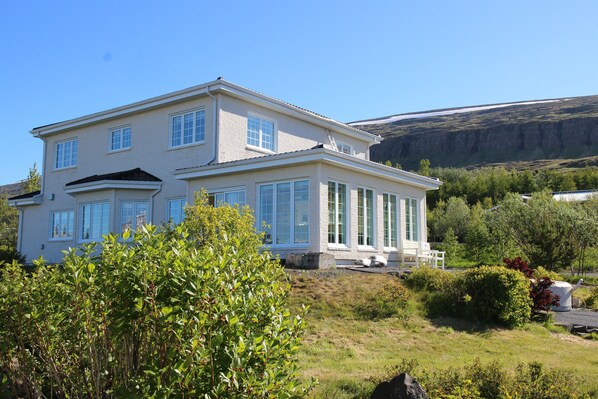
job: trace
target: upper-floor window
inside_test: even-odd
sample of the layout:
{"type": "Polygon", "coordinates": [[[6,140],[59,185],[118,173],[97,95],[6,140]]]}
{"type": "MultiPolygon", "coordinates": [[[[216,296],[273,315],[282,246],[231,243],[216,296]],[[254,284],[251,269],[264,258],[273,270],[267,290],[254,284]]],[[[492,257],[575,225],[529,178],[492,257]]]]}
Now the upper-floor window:
{"type": "Polygon", "coordinates": [[[74,212],[71,210],[67,210],[65,211],[56,211],[51,213],[51,226],[50,239],[55,240],[68,240],[73,238],[74,222],[74,212]]]}
{"type": "Polygon", "coordinates": [[[275,123],[276,122],[252,115],[248,115],[247,138],[247,145],[262,148],[267,150],[274,151],[275,133],[275,123]]]}
{"type": "Polygon", "coordinates": [[[406,198],[405,201],[406,230],[406,239],[412,241],[418,241],[419,222],[417,200],[413,198],[406,198]]]}
{"type": "Polygon", "coordinates": [[[54,168],[57,169],[72,167],[77,166],[78,142],[77,138],[72,140],[56,143],[55,147],[55,151],[54,168]]]}
{"type": "Polygon", "coordinates": [[[350,145],[342,143],[337,143],[337,150],[342,153],[350,155],[353,155],[353,147],[350,145]]]}
{"type": "Polygon", "coordinates": [[[103,235],[107,235],[109,232],[109,228],[110,206],[108,202],[99,202],[95,203],[81,204],[81,228],[80,241],[97,241],[101,240],[103,235]]]}
{"type": "Polygon", "coordinates": [[[122,128],[119,128],[111,130],[110,135],[111,140],[110,149],[112,151],[116,151],[125,149],[129,149],[131,146],[131,127],[126,127],[122,128]]]}
{"type": "Polygon", "coordinates": [[[183,220],[185,216],[185,207],[187,204],[186,198],[176,198],[168,200],[168,219],[175,224],[180,224],[183,220]]]}
{"type": "Polygon", "coordinates": [[[170,146],[175,147],[204,142],[205,138],[205,112],[204,108],[199,110],[191,111],[171,116],[171,125],[170,146]]]}

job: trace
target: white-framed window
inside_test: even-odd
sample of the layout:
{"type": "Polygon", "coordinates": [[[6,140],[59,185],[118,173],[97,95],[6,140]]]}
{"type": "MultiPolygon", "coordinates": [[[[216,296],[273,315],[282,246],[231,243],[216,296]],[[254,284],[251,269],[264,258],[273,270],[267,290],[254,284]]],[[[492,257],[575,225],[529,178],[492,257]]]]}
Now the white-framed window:
{"type": "Polygon", "coordinates": [[[208,197],[208,203],[213,206],[218,207],[227,204],[231,206],[237,205],[242,206],[246,204],[246,190],[235,190],[233,191],[229,191],[210,193],[208,197]]]}
{"type": "Polygon", "coordinates": [[[50,240],[72,240],[73,236],[74,228],[74,210],[65,210],[63,211],[57,211],[51,212],[51,223],[50,240]]]}
{"type": "Polygon", "coordinates": [[[55,148],[54,169],[59,169],[73,167],[77,166],[78,144],[78,140],[76,139],[56,143],[55,148]]]}
{"type": "Polygon", "coordinates": [[[259,185],[259,201],[258,208],[260,217],[258,219],[265,234],[264,243],[270,245],[281,245],[304,244],[309,243],[309,180],[299,180],[259,185]]]}
{"type": "Polygon", "coordinates": [[[274,121],[253,115],[249,114],[248,116],[247,135],[247,145],[264,149],[271,151],[275,151],[275,145],[276,125],[274,121]]]}
{"type": "Polygon", "coordinates": [[[110,131],[110,151],[117,151],[131,148],[131,127],[123,127],[121,128],[115,128],[110,131]]]}
{"type": "Polygon", "coordinates": [[[343,143],[339,142],[338,144],[337,142],[337,148],[338,152],[345,153],[343,154],[353,155],[353,147],[350,145],[343,143]]]}
{"type": "Polygon", "coordinates": [[[185,207],[187,204],[186,198],[177,198],[168,200],[168,220],[172,221],[173,223],[178,225],[184,220],[185,216],[185,207]]]}
{"type": "Polygon", "coordinates": [[[406,227],[406,239],[412,241],[419,241],[418,233],[419,229],[418,204],[416,199],[412,198],[405,198],[406,227]]]}
{"type": "Polygon", "coordinates": [[[398,234],[398,222],[397,218],[398,212],[397,207],[398,205],[397,196],[393,194],[383,193],[383,212],[384,234],[384,246],[387,248],[397,248],[398,234]]]}
{"type": "Polygon", "coordinates": [[[346,184],[330,181],[328,183],[328,243],[330,244],[347,245],[347,188],[346,184]]]}
{"type": "Polygon", "coordinates": [[[373,190],[364,188],[358,188],[357,191],[358,197],[357,201],[358,221],[358,246],[363,246],[374,247],[374,194],[373,190]]]}
{"type": "Polygon", "coordinates": [[[121,232],[130,231],[133,233],[137,231],[148,223],[149,201],[123,201],[121,204],[121,232]]]}
{"type": "Polygon", "coordinates": [[[205,109],[198,109],[198,110],[188,111],[171,116],[170,143],[170,147],[176,147],[205,142],[205,109]]]}
{"type": "Polygon", "coordinates": [[[81,222],[80,241],[98,241],[102,239],[102,236],[109,233],[109,228],[110,206],[108,202],[98,202],[94,203],[81,204],[81,222]]]}

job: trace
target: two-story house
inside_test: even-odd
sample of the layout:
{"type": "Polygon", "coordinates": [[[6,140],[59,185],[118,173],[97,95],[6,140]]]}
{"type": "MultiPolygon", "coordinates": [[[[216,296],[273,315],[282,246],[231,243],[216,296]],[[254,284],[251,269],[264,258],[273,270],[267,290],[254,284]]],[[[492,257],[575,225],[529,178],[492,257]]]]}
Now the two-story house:
{"type": "Polygon", "coordinates": [[[346,264],[373,255],[383,255],[391,260],[399,259],[402,249],[420,247],[426,243],[425,192],[439,187],[439,181],[369,161],[369,147],[382,138],[307,110],[247,89],[219,78],[205,84],[116,108],[33,129],[31,133],[44,142],[42,191],[11,198],[9,203],[20,210],[18,250],[30,260],[42,256],[50,262],[60,262],[64,249],[100,239],[107,233],[134,230],[144,223],[179,222],[184,216],[184,207],[202,187],[209,192],[215,203],[248,204],[255,212],[257,228],[266,225],[265,245],[283,258],[290,253],[323,252],[333,254],[338,264],[346,264]]]}

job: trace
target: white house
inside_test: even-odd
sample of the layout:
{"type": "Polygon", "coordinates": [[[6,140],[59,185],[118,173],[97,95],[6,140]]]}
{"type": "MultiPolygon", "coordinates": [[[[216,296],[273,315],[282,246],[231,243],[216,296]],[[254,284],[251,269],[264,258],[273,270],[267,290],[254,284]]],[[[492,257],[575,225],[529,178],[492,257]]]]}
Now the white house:
{"type": "Polygon", "coordinates": [[[61,261],[63,249],[102,239],[103,234],[137,228],[142,224],[182,220],[185,202],[193,200],[193,193],[205,187],[216,202],[248,204],[254,209],[258,228],[266,223],[266,245],[282,258],[291,253],[323,252],[332,254],[340,265],[373,255],[382,255],[396,261],[404,249],[423,248],[426,244],[425,191],[439,188],[439,181],[369,161],[369,147],[380,141],[379,137],[307,110],[247,89],[219,78],[208,83],[120,107],[32,129],[31,133],[44,142],[42,191],[11,198],[9,202],[20,210],[18,250],[30,260],[42,256],[50,262],[61,261]]]}

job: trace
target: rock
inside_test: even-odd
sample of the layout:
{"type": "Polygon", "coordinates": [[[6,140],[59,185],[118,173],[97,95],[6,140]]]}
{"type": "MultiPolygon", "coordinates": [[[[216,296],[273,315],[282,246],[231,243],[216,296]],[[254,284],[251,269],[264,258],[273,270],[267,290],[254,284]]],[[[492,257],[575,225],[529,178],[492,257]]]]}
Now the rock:
{"type": "Polygon", "coordinates": [[[390,381],[384,381],[377,386],[372,394],[371,399],[428,399],[427,395],[423,390],[421,386],[413,377],[406,373],[401,373],[390,381]]]}

